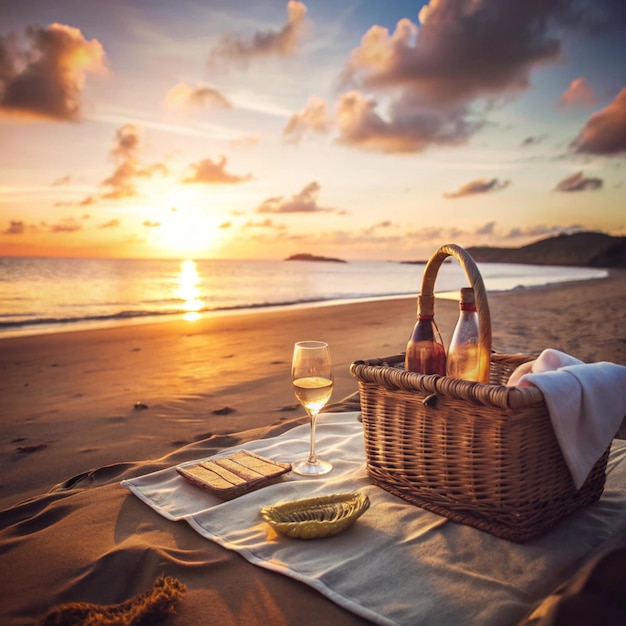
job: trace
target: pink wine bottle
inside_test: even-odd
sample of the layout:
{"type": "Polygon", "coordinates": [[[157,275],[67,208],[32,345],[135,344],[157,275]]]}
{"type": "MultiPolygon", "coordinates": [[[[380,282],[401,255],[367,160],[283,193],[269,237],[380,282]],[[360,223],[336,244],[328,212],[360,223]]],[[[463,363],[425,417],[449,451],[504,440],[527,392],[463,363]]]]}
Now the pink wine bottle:
{"type": "Polygon", "coordinates": [[[405,360],[405,370],[422,374],[437,374],[442,376],[446,375],[446,357],[445,348],[439,331],[434,319],[434,296],[424,296],[420,295],[417,300],[418,304],[417,320],[410,339],[407,345],[405,360]]]}
{"type": "Polygon", "coordinates": [[[447,361],[447,376],[472,381],[480,380],[479,324],[473,288],[461,288],[461,296],[459,305],[460,313],[449,347],[447,361]]]}

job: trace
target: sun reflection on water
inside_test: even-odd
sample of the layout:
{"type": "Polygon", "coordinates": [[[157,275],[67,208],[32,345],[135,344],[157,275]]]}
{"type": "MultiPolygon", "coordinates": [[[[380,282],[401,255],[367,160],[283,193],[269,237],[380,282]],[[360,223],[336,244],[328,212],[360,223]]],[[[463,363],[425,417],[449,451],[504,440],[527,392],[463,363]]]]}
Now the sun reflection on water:
{"type": "Polygon", "coordinates": [[[185,260],[181,262],[181,270],[178,279],[178,288],[177,295],[184,301],[182,307],[186,312],[182,317],[187,321],[196,321],[201,317],[199,311],[203,309],[205,304],[200,298],[200,292],[199,285],[203,282],[197,271],[197,267],[195,261],[191,260],[185,260]]]}

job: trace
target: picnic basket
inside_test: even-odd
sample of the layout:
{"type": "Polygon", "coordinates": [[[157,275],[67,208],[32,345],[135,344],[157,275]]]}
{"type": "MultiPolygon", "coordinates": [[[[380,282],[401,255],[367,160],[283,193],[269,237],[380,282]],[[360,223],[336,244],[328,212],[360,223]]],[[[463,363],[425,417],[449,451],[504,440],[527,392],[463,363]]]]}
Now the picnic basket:
{"type": "Polygon", "coordinates": [[[491,322],[486,292],[481,275],[471,256],[460,246],[448,244],[439,248],[428,261],[423,274],[421,294],[434,296],[434,286],[438,270],[445,259],[451,255],[460,263],[474,292],[479,319],[479,345],[489,356],[489,384],[435,375],[422,375],[404,370],[404,354],[353,362],[349,370],[359,384],[367,470],[373,483],[415,505],[507,540],[524,542],[543,534],[572,512],[597,500],[603,492],[609,450],[597,461],[583,486],[577,491],[555,436],[542,392],[536,387],[506,387],[506,381],[519,364],[532,360],[535,356],[498,354],[491,351],[491,322]]]}

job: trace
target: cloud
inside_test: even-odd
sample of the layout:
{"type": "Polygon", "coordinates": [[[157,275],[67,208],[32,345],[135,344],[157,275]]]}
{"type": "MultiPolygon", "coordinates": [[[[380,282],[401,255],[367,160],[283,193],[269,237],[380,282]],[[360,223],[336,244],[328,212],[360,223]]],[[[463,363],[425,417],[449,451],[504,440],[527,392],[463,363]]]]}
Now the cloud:
{"type": "Polygon", "coordinates": [[[568,106],[578,103],[590,106],[596,104],[596,97],[592,89],[584,78],[582,77],[574,80],[567,89],[561,96],[559,102],[561,105],[568,106]]]}
{"type": "Polygon", "coordinates": [[[382,221],[374,224],[367,230],[372,230],[389,228],[393,226],[393,223],[389,220],[384,220],[382,221]]]}
{"type": "Polygon", "coordinates": [[[362,233],[367,236],[368,235],[373,235],[377,231],[384,229],[391,228],[394,224],[389,220],[385,220],[374,224],[364,229],[363,229],[362,233]]]}
{"type": "Polygon", "coordinates": [[[243,225],[242,229],[255,228],[268,229],[280,231],[287,229],[284,225],[274,223],[271,218],[267,218],[259,222],[257,222],[250,220],[243,225]]]}
{"type": "Polygon", "coordinates": [[[485,236],[486,235],[493,235],[496,227],[496,222],[491,221],[485,224],[476,228],[475,233],[477,235],[485,236]]]}
{"type": "Polygon", "coordinates": [[[116,168],[112,175],[102,181],[101,185],[104,187],[109,187],[111,190],[102,195],[103,198],[114,199],[120,199],[137,196],[138,194],[134,183],[135,171],[131,162],[125,161],[116,168]]]}
{"type": "MultiPolygon", "coordinates": [[[[352,90],[343,95],[339,105],[340,143],[351,146],[389,152],[411,152],[424,150],[432,145],[458,145],[464,143],[484,126],[477,114],[476,101],[489,106],[529,88],[531,72],[536,68],[557,61],[561,54],[561,34],[567,30],[583,28],[589,6],[568,0],[531,3],[525,0],[432,0],[419,13],[419,25],[406,18],[400,20],[393,31],[375,24],[363,36],[359,46],[352,51],[340,77],[341,88],[352,90]],[[382,102],[386,109],[381,111],[377,102],[382,102]]],[[[595,6],[590,8],[600,15],[603,11],[595,6]]]]}
{"type": "Polygon", "coordinates": [[[140,141],[139,130],[134,124],[125,124],[116,131],[115,143],[110,153],[117,159],[126,160],[136,159],[140,141]]]}
{"type": "Polygon", "coordinates": [[[240,137],[232,141],[231,144],[236,147],[249,148],[256,146],[261,140],[261,135],[258,133],[252,133],[247,135],[243,135],[240,137]]]}
{"type": "Polygon", "coordinates": [[[65,175],[67,176],[60,177],[54,180],[51,184],[53,186],[60,186],[68,184],[71,180],[71,176],[69,175],[65,175]]]}
{"type": "Polygon", "coordinates": [[[15,221],[11,220],[9,227],[2,231],[2,234],[11,235],[22,235],[25,231],[25,227],[24,222],[20,221],[15,221]]]}
{"type": "Polygon", "coordinates": [[[82,225],[76,222],[75,218],[69,217],[70,218],[65,218],[58,223],[50,226],[49,230],[53,233],[70,233],[82,230],[82,225]]]}
{"type": "Polygon", "coordinates": [[[530,146],[537,145],[541,143],[546,139],[546,135],[541,135],[539,136],[530,136],[524,139],[521,144],[523,148],[524,147],[530,146]]]}
{"type": "Polygon", "coordinates": [[[558,226],[534,225],[524,229],[517,227],[510,230],[504,237],[508,239],[523,238],[527,239],[532,238],[536,239],[539,238],[564,234],[571,234],[575,232],[587,230],[589,229],[579,224],[578,225],[564,226],[558,226]]]}
{"type": "Polygon", "coordinates": [[[315,97],[310,97],[306,107],[291,117],[283,131],[283,136],[288,142],[296,143],[300,141],[303,137],[309,131],[322,134],[327,133],[331,130],[333,122],[328,110],[327,102],[324,99],[315,97]]]}
{"type": "Polygon", "coordinates": [[[418,93],[423,101],[432,105],[445,105],[465,103],[478,97],[490,97],[526,89],[529,85],[529,74],[534,67],[557,60],[561,49],[560,42],[549,31],[550,22],[565,17],[568,3],[558,2],[535,3],[524,0],[482,0],[433,0],[419,12],[420,27],[406,18],[399,21],[393,34],[381,26],[373,26],[363,37],[360,46],[353,51],[344,72],[344,79],[370,88],[403,86],[418,93]]]}
{"type": "Polygon", "coordinates": [[[195,87],[190,86],[184,82],[180,82],[169,90],[163,103],[166,109],[179,109],[188,110],[196,108],[232,108],[232,104],[217,90],[205,85],[199,84],[195,87]]]}
{"type": "Polygon", "coordinates": [[[584,177],[583,172],[578,172],[562,180],[556,185],[555,190],[566,192],[573,192],[589,190],[596,190],[602,188],[603,182],[601,178],[584,177]]]}
{"type": "Polygon", "coordinates": [[[233,34],[227,34],[222,37],[216,46],[209,54],[209,67],[218,67],[225,62],[232,61],[244,63],[255,57],[275,55],[280,56],[287,56],[295,53],[304,33],[305,28],[307,8],[305,4],[296,0],[290,0],[287,4],[287,22],[277,31],[257,31],[248,41],[233,34]]]}
{"type": "Polygon", "coordinates": [[[86,73],[106,71],[104,49],[98,40],[86,40],[79,29],[56,23],[43,28],[32,26],[25,31],[31,48],[25,51],[18,49],[16,37],[0,37],[0,108],[14,114],[46,119],[73,121],[80,119],[82,111],[82,97],[86,73]]]}
{"type": "Polygon", "coordinates": [[[574,1],[565,1],[564,6],[569,10],[564,16],[564,24],[576,28],[586,35],[596,36],[625,29],[626,25],[626,6],[622,0],[590,0],[578,2],[574,1]]]}
{"type": "Polygon", "coordinates": [[[190,165],[190,167],[193,171],[192,175],[183,179],[183,183],[199,183],[222,184],[236,184],[252,180],[253,176],[249,173],[243,176],[230,174],[226,170],[226,157],[222,156],[220,160],[216,162],[208,158],[190,165]]]}
{"type": "MultiPolygon", "coordinates": [[[[117,130],[111,154],[113,158],[118,164],[113,173],[101,182],[101,186],[110,190],[101,196],[107,199],[120,199],[137,196],[136,178],[150,178],[156,173],[166,174],[168,171],[166,166],[162,163],[156,163],[149,165],[142,165],[138,157],[140,141],[139,129],[134,124],[125,124],[117,130]]],[[[90,197],[84,199],[80,204],[92,203],[94,199],[90,197]]]]}
{"type": "Polygon", "coordinates": [[[575,151],[581,153],[610,156],[626,152],[626,88],[623,88],[613,101],[602,110],[592,115],[586,123],[582,131],[572,144],[575,151]]]}
{"type": "Polygon", "coordinates": [[[118,227],[121,223],[119,219],[112,219],[108,221],[101,224],[96,228],[100,229],[105,229],[118,227]]]}
{"type": "MultiPolygon", "coordinates": [[[[21,235],[26,232],[41,232],[43,231],[58,234],[71,233],[82,230],[83,226],[79,222],[77,217],[65,217],[55,224],[50,224],[43,220],[38,224],[28,224],[19,220],[11,220],[8,227],[2,231],[2,235],[21,235]]],[[[90,215],[81,215],[80,219],[85,220],[90,219],[90,215]]],[[[105,225],[98,227],[101,228],[107,226],[105,225]]]]}
{"type": "Polygon", "coordinates": [[[300,192],[291,196],[291,198],[286,199],[282,196],[269,198],[263,201],[260,206],[256,209],[256,213],[273,213],[277,214],[294,213],[336,212],[337,210],[333,208],[321,207],[318,203],[318,198],[321,187],[317,182],[313,181],[305,186],[300,192]]]}
{"type": "Polygon", "coordinates": [[[337,116],[337,123],[339,131],[338,143],[349,146],[390,153],[407,153],[421,151],[432,145],[442,145],[446,146],[463,144],[481,125],[480,121],[473,122],[466,118],[465,109],[434,110],[423,107],[413,99],[408,91],[391,104],[389,115],[384,119],[376,110],[376,101],[355,90],[342,95],[338,103],[337,116]]]}
{"type": "Polygon", "coordinates": [[[500,181],[496,178],[492,179],[477,179],[464,184],[456,192],[449,192],[442,194],[446,198],[457,198],[466,196],[482,194],[501,190],[507,187],[510,183],[510,181],[500,181]]]}

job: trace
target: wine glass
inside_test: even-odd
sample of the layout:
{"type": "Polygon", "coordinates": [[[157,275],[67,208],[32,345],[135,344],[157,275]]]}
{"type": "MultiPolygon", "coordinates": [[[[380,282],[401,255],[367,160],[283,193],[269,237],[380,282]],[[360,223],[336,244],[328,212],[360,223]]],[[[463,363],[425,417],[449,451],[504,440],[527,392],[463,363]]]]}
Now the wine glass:
{"type": "Polygon", "coordinates": [[[295,396],[310,416],[311,424],[310,452],[307,459],[292,464],[292,469],[295,473],[306,476],[315,476],[327,473],[332,469],[332,465],[328,462],[320,460],[315,455],[315,430],[317,415],[331,397],[333,386],[333,377],[330,350],[327,343],[319,341],[303,341],[295,343],[293,354],[291,375],[295,396]]]}

